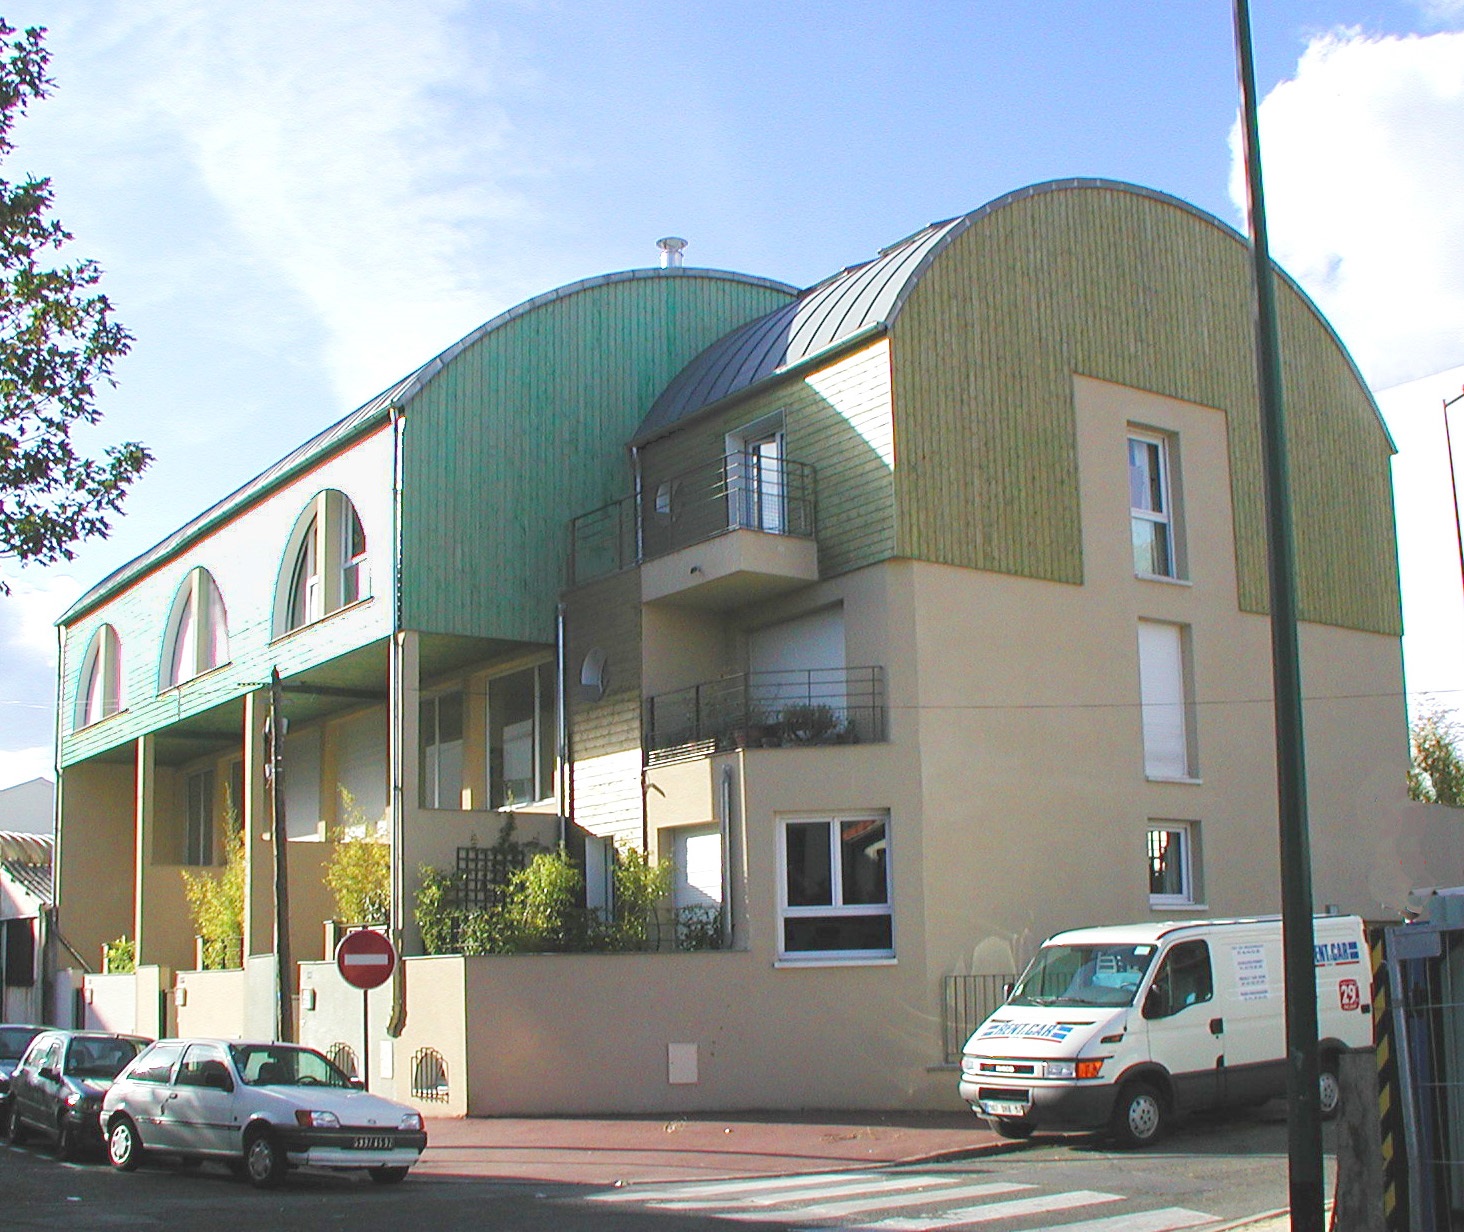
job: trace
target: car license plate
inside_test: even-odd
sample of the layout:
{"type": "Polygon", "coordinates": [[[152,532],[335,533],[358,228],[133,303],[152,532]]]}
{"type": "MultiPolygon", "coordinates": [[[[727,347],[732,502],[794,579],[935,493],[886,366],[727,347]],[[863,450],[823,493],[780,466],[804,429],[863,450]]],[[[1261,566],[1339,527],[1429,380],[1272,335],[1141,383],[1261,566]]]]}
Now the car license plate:
{"type": "Polygon", "coordinates": [[[351,1148],[363,1150],[389,1150],[394,1148],[393,1140],[389,1137],[383,1136],[357,1136],[352,1139],[351,1148]]]}
{"type": "Polygon", "coordinates": [[[982,1111],[989,1115],[1007,1117],[1024,1117],[1028,1111],[1028,1105],[1019,1102],[982,1100],[981,1105],[982,1111]]]}

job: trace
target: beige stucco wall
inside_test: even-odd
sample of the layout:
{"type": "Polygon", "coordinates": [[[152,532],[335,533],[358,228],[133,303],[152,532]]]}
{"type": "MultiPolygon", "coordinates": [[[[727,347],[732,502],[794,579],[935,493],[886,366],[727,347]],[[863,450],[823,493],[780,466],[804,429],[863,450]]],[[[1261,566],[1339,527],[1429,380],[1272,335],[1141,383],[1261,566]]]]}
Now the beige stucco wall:
{"type": "Polygon", "coordinates": [[[84,819],[81,825],[61,827],[58,837],[57,878],[58,926],[69,943],[91,965],[98,968],[101,946],[133,931],[135,779],[131,760],[122,764],[94,762],[71,769],[57,781],[58,807],[71,817],[84,819]]]}

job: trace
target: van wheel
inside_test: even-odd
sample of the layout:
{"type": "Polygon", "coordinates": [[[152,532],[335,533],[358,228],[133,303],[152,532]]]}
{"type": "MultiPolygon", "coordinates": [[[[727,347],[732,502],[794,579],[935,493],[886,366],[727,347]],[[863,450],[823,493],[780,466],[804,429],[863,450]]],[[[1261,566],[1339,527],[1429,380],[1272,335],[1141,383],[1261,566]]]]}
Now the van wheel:
{"type": "Polygon", "coordinates": [[[394,1166],[383,1166],[369,1169],[370,1180],[379,1185],[388,1185],[400,1183],[407,1177],[408,1167],[394,1166]]]}
{"type": "Polygon", "coordinates": [[[1114,1111],[1111,1129],[1119,1144],[1126,1148],[1142,1148],[1152,1145],[1161,1138],[1167,1126],[1167,1113],[1162,1095],[1152,1084],[1142,1081],[1135,1081],[1124,1086],[1120,1092],[1114,1111]]]}
{"type": "Polygon", "coordinates": [[[1341,1100],[1340,1084],[1336,1070],[1336,1061],[1330,1058],[1324,1060],[1320,1071],[1319,1088],[1319,1110],[1322,1120],[1331,1120],[1337,1115],[1341,1100]]]}
{"type": "Polygon", "coordinates": [[[1005,1139],[1014,1140],[1026,1140],[1032,1135],[1034,1127],[1030,1121],[1017,1118],[996,1117],[988,1119],[988,1124],[992,1130],[1005,1139]]]}

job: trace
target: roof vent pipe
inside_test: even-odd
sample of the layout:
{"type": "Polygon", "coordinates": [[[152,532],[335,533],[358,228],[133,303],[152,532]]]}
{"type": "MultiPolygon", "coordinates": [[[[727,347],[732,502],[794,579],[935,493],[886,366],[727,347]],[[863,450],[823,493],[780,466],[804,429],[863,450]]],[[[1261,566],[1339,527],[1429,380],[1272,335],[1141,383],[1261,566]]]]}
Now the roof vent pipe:
{"type": "Polygon", "coordinates": [[[657,247],[661,250],[660,265],[662,269],[682,267],[683,263],[683,251],[687,246],[688,241],[682,238],[674,236],[668,236],[657,241],[657,247]]]}

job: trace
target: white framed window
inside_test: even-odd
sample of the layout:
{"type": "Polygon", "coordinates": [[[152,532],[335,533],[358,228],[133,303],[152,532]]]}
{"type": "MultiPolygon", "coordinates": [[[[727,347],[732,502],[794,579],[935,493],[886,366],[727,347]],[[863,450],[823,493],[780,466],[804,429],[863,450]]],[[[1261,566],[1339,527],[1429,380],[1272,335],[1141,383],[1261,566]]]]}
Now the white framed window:
{"type": "Polygon", "coordinates": [[[276,636],[301,628],[369,596],[369,562],[365,529],[351,500],[341,491],[328,489],[317,494],[302,512],[288,541],[276,596],[274,625],[276,636]]]}
{"type": "Polygon", "coordinates": [[[420,705],[420,767],[422,808],[458,810],[463,808],[463,770],[464,694],[460,689],[424,697],[420,705]]]}
{"type": "Polygon", "coordinates": [[[194,866],[205,866],[214,864],[214,807],[215,777],[212,768],[187,774],[185,782],[185,837],[184,864],[194,866]]]}
{"type": "Polygon", "coordinates": [[[829,816],[801,816],[780,818],[779,829],[781,956],[785,958],[889,958],[894,956],[888,814],[882,813],[829,816]]]}
{"type": "Polygon", "coordinates": [[[555,793],[554,776],[557,731],[553,664],[546,663],[490,679],[487,688],[487,755],[490,808],[503,808],[547,799],[555,793]]]}
{"type": "Polygon", "coordinates": [[[1165,434],[1130,428],[1127,441],[1133,559],[1135,575],[1147,577],[1177,578],[1181,576],[1180,527],[1175,501],[1176,486],[1172,476],[1172,459],[1176,452],[1172,436],[1165,434]]]}
{"type": "Polygon", "coordinates": [[[781,415],[774,415],[729,434],[726,439],[729,526],[734,529],[752,529],[778,534],[785,533],[788,527],[786,470],[784,462],[784,434],[781,415]]]}
{"type": "Polygon", "coordinates": [[[178,591],[169,618],[164,646],[162,687],[167,688],[181,684],[228,661],[229,657],[226,609],[217,585],[207,569],[195,568],[187,576],[178,591]]]}
{"type": "Polygon", "coordinates": [[[1199,823],[1194,821],[1150,820],[1147,830],[1147,845],[1149,900],[1152,907],[1194,906],[1201,902],[1200,883],[1199,823]]]}
{"type": "Polygon", "coordinates": [[[1144,765],[1146,778],[1166,780],[1194,780],[1197,776],[1197,764],[1187,626],[1141,619],[1138,624],[1138,643],[1144,765]]]}
{"type": "Polygon", "coordinates": [[[115,628],[109,624],[103,624],[93,635],[83,662],[76,701],[75,728],[85,727],[117,712],[123,707],[120,639],[115,628]]]}

